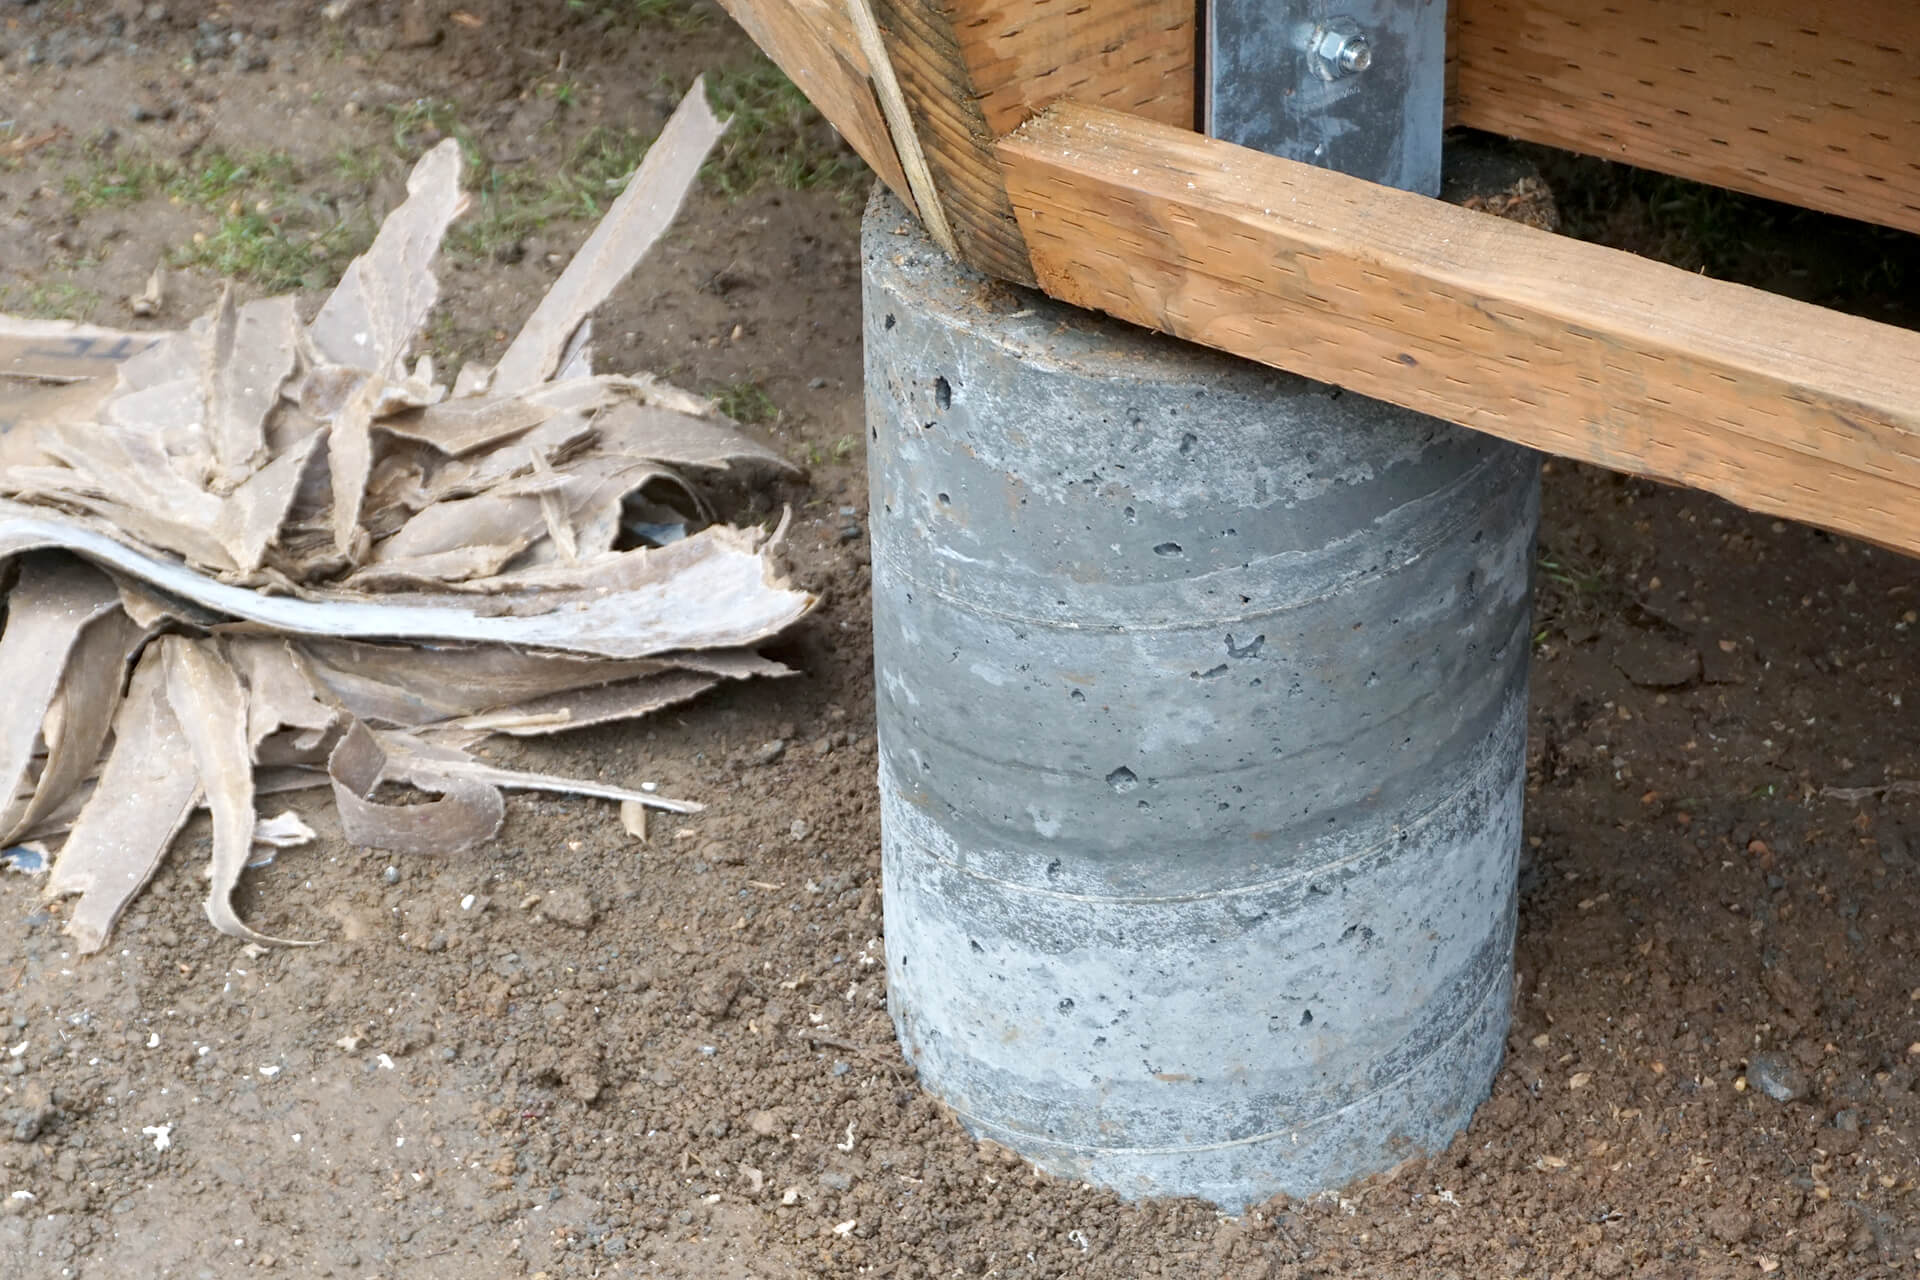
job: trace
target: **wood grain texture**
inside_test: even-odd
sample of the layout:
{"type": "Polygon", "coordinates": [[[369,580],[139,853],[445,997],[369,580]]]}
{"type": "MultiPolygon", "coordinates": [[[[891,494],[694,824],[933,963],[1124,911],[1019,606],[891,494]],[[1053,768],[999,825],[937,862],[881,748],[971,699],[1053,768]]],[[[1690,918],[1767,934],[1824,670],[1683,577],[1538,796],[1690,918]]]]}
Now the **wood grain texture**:
{"type": "Polygon", "coordinates": [[[1185,128],[1195,128],[1196,5],[1193,0],[1103,0],[1097,3],[1056,0],[948,0],[955,32],[987,125],[997,138],[1060,97],[1123,111],[1185,128]]]}
{"type": "Polygon", "coordinates": [[[1190,130],[1194,124],[1194,4],[1189,0],[897,0],[875,0],[891,17],[888,46],[921,126],[920,134],[964,259],[982,271],[1027,285],[1034,281],[993,149],[995,140],[1059,97],[1123,109],[1190,130]]]}
{"type": "Polygon", "coordinates": [[[997,146],[1039,283],[1052,296],[1571,458],[1711,491],[1739,504],[1920,553],[1920,334],[1876,324],[1097,108],[1063,102],[997,146]]]}
{"type": "MultiPolygon", "coordinates": [[[[1032,284],[1029,262],[993,150],[995,140],[1059,96],[1070,96],[1190,127],[1194,120],[1195,5],[1189,0],[871,0],[942,208],[963,261],[998,277],[1032,284]]],[[[865,66],[844,13],[821,0],[725,0],[752,36],[787,66],[761,31],[790,48],[804,46],[813,52],[797,64],[809,68],[828,59],[819,51],[840,52],[842,63],[865,66]],[[808,28],[802,40],[794,27],[808,28]]],[[[872,92],[813,100],[836,123],[853,106],[872,108],[872,92]]]]}
{"type": "Polygon", "coordinates": [[[1920,232],[1920,5],[1905,0],[1532,0],[1450,0],[1450,121],[1599,156],[1829,212],[1920,232]]]}
{"type": "Polygon", "coordinates": [[[992,149],[996,136],[986,122],[947,5],[939,0],[872,0],[874,8],[962,260],[996,277],[1032,284],[1031,270],[992,149]]]}
{"type": "Polygon", "coordinates": [[[870,81],[847,8],[833,0],[719,0],[723,7],[826,117],[876,174],[911,208],[917,209],[870,81]]]}

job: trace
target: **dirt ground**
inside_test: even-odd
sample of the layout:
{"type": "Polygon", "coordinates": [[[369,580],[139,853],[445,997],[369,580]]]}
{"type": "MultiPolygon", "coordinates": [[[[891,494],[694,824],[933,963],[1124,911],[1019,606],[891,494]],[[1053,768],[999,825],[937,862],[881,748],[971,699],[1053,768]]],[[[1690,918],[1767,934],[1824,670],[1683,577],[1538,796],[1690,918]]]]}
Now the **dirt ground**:
{"type": "MultiPolygon", "coordinates": [[[[449,255],[435,346],[447,358],[496,353],[694,72],[704,68],[746,119],[670,239],[602,315],[602,360],[717,394],[811,474],[754,498],[749,517],[794,504],[793,571],[825,604],[780,652],[804,677],[726,691],[634,731],[580,732],[524,754],[543,767],[659,786],[712,806],[639,847],[598,802],[516,798],[498,844],[458,859],[398,859],[329,838],[249,875],[241,907],[266,932],[324,939],[314,949],[253,954],[207,928],[199,904],[206,835],[193,829],[103,956],[79,961],[29,876],[0,875],[0,1273],[10,1277],[440,1276],[911,1277],[1884,1277],[1920,1275],[1920,794],[1887,784],[1920,778],[1920,564],[1686,493],[1560,464],[1549,467],[1541,548],[1526,863],[1511,1051],[1488,1104],[1450,1150],[1337,1194],[1226,1219],[1195,1203],[1124,1204],[977,1146],[913,1083],[886,1020],[878,873],[855,240],[864,177],[713,11],[657,0],[488,0],[235,5],[17,2],[0,10],[0,309],[177,325],[212,299],[218,269],[257,289],[325,285],[396,197],[410,156],[449,131],[481,162],[483,201],[449,255]],[[162,262],[171,266],[158,314],[135,320],[126,305],[162,262]]],[[[1623,242],[1671,243],[1671,197],[1621,188],[1623,242]]],[[[1911,323],[1911,296],[1889,256],[1851,303],[1911,323]]],[[[1766,269],[1811,297],[1821,285],[1769,256],[1766,269]]]]}

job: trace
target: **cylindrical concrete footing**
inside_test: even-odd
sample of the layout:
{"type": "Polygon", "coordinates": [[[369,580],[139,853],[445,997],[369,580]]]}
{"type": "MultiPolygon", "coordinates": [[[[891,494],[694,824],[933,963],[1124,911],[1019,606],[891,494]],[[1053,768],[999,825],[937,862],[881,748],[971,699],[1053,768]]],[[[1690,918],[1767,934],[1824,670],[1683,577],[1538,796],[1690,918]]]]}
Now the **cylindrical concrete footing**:
{"type": "Polygon", "coordinates": [[[1234,1210],[1272,1194],[1317,1191],[1447,1143],[1487,1092],[1507,1029],[1523,775],[1531,550],[1538,511],[1537,463],[1527,451],[1362,397],[1240,363],[996,285],[949,263],[889,197],[869,207],[864,244],[875,622],[887,953],[893,1018],[920,1077],[976,1134],[1002,1142],[1055,1173],[1111,1186],[1126,1196],[1195,1194],[1234,1210]]]}

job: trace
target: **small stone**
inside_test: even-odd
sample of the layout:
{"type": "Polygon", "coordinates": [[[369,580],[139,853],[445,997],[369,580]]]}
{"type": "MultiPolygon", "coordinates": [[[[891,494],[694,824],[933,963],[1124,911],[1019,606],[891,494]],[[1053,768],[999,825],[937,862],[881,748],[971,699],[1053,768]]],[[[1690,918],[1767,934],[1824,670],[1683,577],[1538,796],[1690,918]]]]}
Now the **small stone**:
{"type": "Polygon", "coordinates": [[[782,739],[775,739],[763,744],[755,750],[750,758],[750,764],[763,767],[774,764],[782,758],[786,749],[786,742],[782,739]]]}
{"type": "Polygon", "coordinates": [[[790,824],[789,837],[794,841],[803,841],[810,833],[810,826],[805,820],[796,819],[790,824]]]}
{"type": "Polygon", "coordinates": [[[774,1137],[779,1134],[781,1127],[780,1120],[776,1113],[766,1110],[756,1110],[749,1113],[745,1119],[746,1125],[751,1132],[760,1137],[774,1137]]]}
{"type": "Polygon", "coordinates": [[[704,1015],[715,1019],[725,1017],[744,985],[744,975],[738,968],[726,968],[705,982],[696,990],[693,1001],[694,1009],[704,1015]]]}
{"type": "Polygon", "coordinates": [[[59,1113],[49,1105],[24,1107],[0,1114],[0,1122],[6,1125],[6,1136],[19,1143],[32,1143],[57,1122],[59,1113]]]}
{"type": "Polygon", "coordinates": [[[214,23],[204,21],[199,24],[193,47],[193,54],[197,61],[206,62],[224,58],[232,49],[227,37],[227,32],[214,23]]]}
{"type": "Polygon", "coordinates": [[[1832,1122],[1834,1128],[1841,1131],[1856,1132],[1860,1129],[1860,1114],[1855,1108],[1846,1108],[1836,1113],[1832,1122]]]}
{"type": "Polygon", "coordinates": [[[850,1064],[842,1060],[837,1060],[832,1065],[831,1074],[837,1077],[846,1076],[851,1070],[850,1064]]]}
{"type": "Polygon", "coordinates": [[[400,869],[395,865],[389,865],[382,873],[383,881],[390,885],[399,883],[401,877],[400,869]]]}
{"type": "Polygon", "coordinates": [[[429,14],[425,0],[412,0],[403,12],[397,43],[402,48],[423,48],[438,43],[442,37],[442,30],[429,14]]]}
{"type": "Polygon", "coordinates": [[[585,930],[591,927],[596,917],[595,909],[586,892],[575,886],[566,886],[545,893],[540,908],[549,919],[578,930],[585,930]]]}
{"type": "Polygon", "coordinates": [[[818,1182],[825,1189],[836,1192],[845,1192],[851,1189],[854,1179],[848,1174],[843,1172],[830,1170],[819,1175],[818,1182]]]}
{"type": "Polygon", "coordinates": [[[1804,1097],[1807,1090],[1807,1079],[1805,1073],[1782,1054],[1769,1052],[1752,1054],[1746,1074],[1751,1085],[1775,1101],[1784,1104],[1804,1097]]]}

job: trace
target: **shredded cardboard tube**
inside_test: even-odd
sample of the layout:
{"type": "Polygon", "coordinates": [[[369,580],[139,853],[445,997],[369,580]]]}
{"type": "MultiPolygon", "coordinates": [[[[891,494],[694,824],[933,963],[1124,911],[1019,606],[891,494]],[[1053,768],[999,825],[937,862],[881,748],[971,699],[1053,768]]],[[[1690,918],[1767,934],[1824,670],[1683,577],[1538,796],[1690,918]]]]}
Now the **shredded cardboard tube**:
{"type": "Polygon", "coordinates": [[[186,330],[144,336],[0,317],[0,399],[13,426],[0,441],[0,566],[15,582],[0,630],[0,679],[15,702],[0,728],[0,826],[11,839],[56,842],[46,893],[78,896],[66,924],[82,951],[98,950],[196,808],[209,811],[213,831],[206,912],[215,929],[255,944],[286,944],[240,919],[233,893],[263,847],[296,848],[316,838],[296,811],[261,819],[259,794],[328,787],[347,841],[425,855],[471,848],[499,832],[508,790],[544,790],[607,800],[644,832],[644,809],[696,814],[701,805],[634,787],[502,767],[468,752],[489,735],[528,737],[643,717],[727,681],[791,674],[753,650],[806,615],[815,600],[783,579],[770,555],[780,534],[714,524],[703,481],[724,468],[793,469],[699,398],[652,378],[593,372],[590,313],[644,255],[657,248],[721,131],[697,83],[608,212],[493,369],[470,364],[446,388],[412,349],[439,293],[431,265],[443,234],[466,206],[458,144],[443,142],[414,166],[405,198],[306,325],[290,297],[238,303],[230,290],[186,330]],[[389,783],[429,793],[425,803],[388,803],[389,783]]]}

